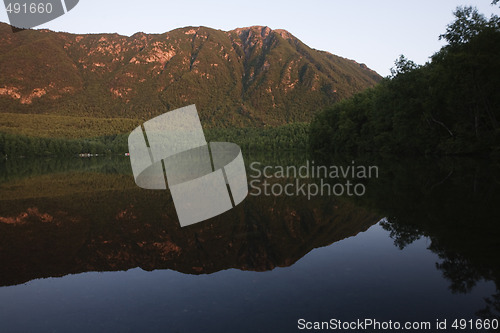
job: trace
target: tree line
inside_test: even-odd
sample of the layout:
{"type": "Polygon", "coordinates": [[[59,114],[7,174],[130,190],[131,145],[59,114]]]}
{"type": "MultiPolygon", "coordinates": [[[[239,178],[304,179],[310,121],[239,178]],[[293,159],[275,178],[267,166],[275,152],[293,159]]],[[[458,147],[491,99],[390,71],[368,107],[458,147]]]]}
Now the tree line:
{"type": "Polygon", "coordinates": [[[402,55],[396,62],[391,75],[376,86],[330,107],[319,113],[312,123],[310,143],[313,150],[328,151],[348,151],[352,152],[373,151],[409,154],[462,154],[475,153],[500,154],[500,130],[498,121],[500,116],[500,95],[497,90],[500,85],[500,18],[495,15],[488,19],[472,7],[459,7],[454,13],[455,19],[440,37],[447,42],[425,65],[419,66],[402,55]]]}
{"type": "MultiPolygon", "coordinates": [[[[120,134],[90,138],[73,139],[33,137],[0,132],[0,157],[26,157],[89,154],[124,154],[128,152],[128,134],[120,134]]],[[[278,127],[258,128],[213,128],[205,130],[206,141],[225,141],[237,143],[243,149],[248,151],[257,150],[304,150],[308,148],[309,130],[309,123],[294,123],[278,127]]]]}

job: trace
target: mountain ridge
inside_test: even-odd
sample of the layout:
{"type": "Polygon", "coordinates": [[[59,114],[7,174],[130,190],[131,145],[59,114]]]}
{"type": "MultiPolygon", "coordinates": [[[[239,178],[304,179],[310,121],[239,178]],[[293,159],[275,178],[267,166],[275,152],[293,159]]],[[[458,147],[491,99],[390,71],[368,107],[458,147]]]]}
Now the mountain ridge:
{"type": "Polygon", "coordinates": [[[311,120],[316,111],[374,85],[382,78],[363,64],[325,52],[312,49],[286,30],[280,29],[273,30],[265,26],[253,26],[225,31],[204,27],[182,27],[160,34],[136,33],[129,37],[116,34],[75,34],[45,30],[27,30],[13,34],[9,25],[0,23],[0,97],[0,112],[19,113],[38,113],[100,117],[119,117],[145,119],[188,104],[196,104],[202,120],[210,126],[272,126],[311,120]]]}

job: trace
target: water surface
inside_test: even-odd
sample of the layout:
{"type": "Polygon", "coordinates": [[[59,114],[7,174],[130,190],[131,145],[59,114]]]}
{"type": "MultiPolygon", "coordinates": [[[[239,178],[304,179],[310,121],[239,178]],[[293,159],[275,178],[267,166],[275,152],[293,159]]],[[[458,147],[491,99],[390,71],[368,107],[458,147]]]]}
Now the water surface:
{"type": "MultiPolygon", "coordinates": [[[[175,332],[212,331],[285,332],[297,330],[298,320],[327,321],[333,318],[345,321],[368,318],[397,321],[427,321],[463,319],[498,318],[500,305],[499,280],[500,276],[499,169],[492,161],[475,159],[400,159],[377,156],[356,157],[356,164],[379,165],[380,177],[363,181],[367,191],[363,197],[325,197],[249,196],[236,208],[210,220],[183,228],[178,225],[174,207],[168,191],[149,191],[135,187],[127,158],[108,158],[49,160],[8,160],[0,164],[0,330],[8,332],[99,331],[150,331],[175,332]]],[[[265,165],[301,165],[305,160],[304,154],[281,154],[277,155],[247,154],[245,162],[258,161],[265,165]]],[[[326,165],[351,163],[353,157],[335,157],[317,161],[326,165]]],[[[277,179],[269,181],[287,183],[291,179],[277,179]]]]}

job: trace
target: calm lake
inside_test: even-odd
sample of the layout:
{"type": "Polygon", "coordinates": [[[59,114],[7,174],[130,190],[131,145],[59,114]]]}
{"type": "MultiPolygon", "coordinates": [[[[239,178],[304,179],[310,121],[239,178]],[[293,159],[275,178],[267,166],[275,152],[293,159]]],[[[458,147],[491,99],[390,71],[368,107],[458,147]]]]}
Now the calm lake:
{"type": "MultiPolygon", "coordinates": [[[[259,161],[259,166],[300,166],[313,159],[317,165],[362,165],[378,167],[378,177],[354,180],[366,189],[362,196],[313,195],[250,195],[234,209],[208,220],[181,229],[169,191],[144,190],[135,185],[128,157],[108,157],[27,160],[15,159],[0,162],[0,332],[291,332],[315,321],[333,323],[370,319],[380,322],[429,322],[435,332],[436,320],[445,321],[447,330],[458,331],[451,326],[455,320],[466,320],[464,331],[481,331],[470,325],[498,321],[500,315],[500,164],[489,160],[465,158],[397,158],[393,156],[329,157],[305,157],[305,153],[257,154],[244,155],[249,181],[258,177],[249,164],[259,161]]],[[[270,184],[292,184],[297,177],[267,179],[270,184]]],[[[317,183],[318,179],[298,179],[307,184],[317,183]]],[[[365,331],[378,331],[367,326],[365,331]]]]}

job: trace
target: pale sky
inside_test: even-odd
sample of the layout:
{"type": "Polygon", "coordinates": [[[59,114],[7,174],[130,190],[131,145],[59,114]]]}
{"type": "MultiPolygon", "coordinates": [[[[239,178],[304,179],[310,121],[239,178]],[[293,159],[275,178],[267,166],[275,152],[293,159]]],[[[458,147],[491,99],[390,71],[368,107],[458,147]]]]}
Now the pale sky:
{"type": "MultiPolygon", "coordinates": [[[[493,13],[499,15],[500,7],[490,5],[491,0],[422,0],[418,1],[398,0],[353,0],[263,1],[259,0],[243,1],[218,1],[196,0],[191,1],[119,0],[80,0],[79,4],[65,15],[34,29],[43,28],[74,33],[118,33],[124,35],[130,35],[140,31],[148,33],[161,33],[185,26],[204,26],[224,30],[255,25],[264,25],[274,29],[285,29],[313,48],[325,51],[363,63],[383,76],[388,75],[395,59],[401,54],[419,64],[425,63],[432,54],[440,48],[442,42],[438,41],[438,36],[445,31],[445,26],[453,20],[452,12],[459,5],[474,5],[488,17],[493,13]]],[[[4,6],[0,10],[0,22],[9,23],[4,6]]]]}

